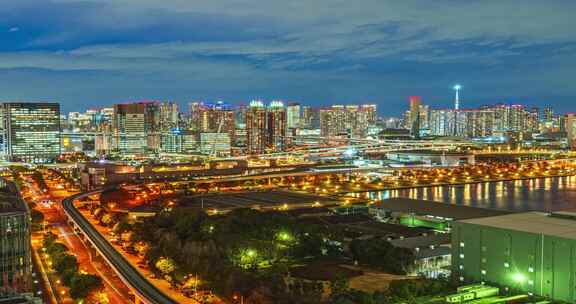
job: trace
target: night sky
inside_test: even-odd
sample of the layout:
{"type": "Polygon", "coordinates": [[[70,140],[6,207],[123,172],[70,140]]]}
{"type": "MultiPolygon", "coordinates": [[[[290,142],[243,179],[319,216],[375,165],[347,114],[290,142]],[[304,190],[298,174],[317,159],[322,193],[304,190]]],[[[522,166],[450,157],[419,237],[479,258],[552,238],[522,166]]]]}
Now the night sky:
{"type": "Polygon", "coordinates": [[[0,0],[0,100],[60,101],[65,111],[78,111],[125,101],[147,99],[175,100],[183,104],[191,100],[224,100],[237,105],[255,98],[295,101],[315,105],[338,103],[377,103],[383,115],[397,115],[406,109],[408,95],[421,95],[424,102],[435,107],[448,107],[453,100],[452,84],[462,83],[462,107],[472,107],[488,103],[505,102],[541,106],[552,105],[559,111],[576,111],[576,1],[534,0],[352,0],[0,0]]]}

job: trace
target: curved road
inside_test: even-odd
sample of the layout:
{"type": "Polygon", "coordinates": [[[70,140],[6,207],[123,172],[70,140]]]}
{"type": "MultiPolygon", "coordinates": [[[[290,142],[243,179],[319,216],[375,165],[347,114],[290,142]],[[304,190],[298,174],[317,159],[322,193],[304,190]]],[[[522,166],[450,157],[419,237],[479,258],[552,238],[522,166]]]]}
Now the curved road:
{"type": "Polygon", "coordinates": [[[101,192],[102,190],[95,191],[77,194],[69,197],[62,201],[62,205],[65,212],[71,219],[82,231],[92,244],[96,247],[103,257],[118,274],[125,283],[130,286],[138,298],[140,298],[144,303],[153,304],[165,304],[178,303],[166,295],[153,285],[118,252],[112,246],[84,217],[75,207],[72,203],[76,200],[101,192]]]}

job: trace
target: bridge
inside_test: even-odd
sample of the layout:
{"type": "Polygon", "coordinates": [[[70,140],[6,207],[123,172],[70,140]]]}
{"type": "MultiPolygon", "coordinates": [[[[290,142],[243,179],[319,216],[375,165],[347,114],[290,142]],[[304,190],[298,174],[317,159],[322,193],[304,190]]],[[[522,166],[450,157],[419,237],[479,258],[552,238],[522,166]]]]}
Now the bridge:
{"type": "Polygon", "coordinates": [[[73,226],[75,232],[79,234],[84,241],[89,243],[94,249],[110,266],[115,271],[118,276],[131,290],[135,294],[135,304],[174,304],[178,303],[166,295],[150,282],[136,269],[105,239],[76,208],[73,204],[75,200],[81,199],[96,194],[100,193],[104,190],[94,190],[96,191],[82,193],[71,196],[63,200],[62,207],[69,221],[73,226]]]}

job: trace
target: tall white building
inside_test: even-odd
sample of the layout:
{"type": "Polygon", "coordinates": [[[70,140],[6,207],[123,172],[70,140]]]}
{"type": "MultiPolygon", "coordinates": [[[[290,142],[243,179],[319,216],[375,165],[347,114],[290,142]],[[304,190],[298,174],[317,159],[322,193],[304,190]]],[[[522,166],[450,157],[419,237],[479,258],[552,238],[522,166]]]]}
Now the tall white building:
{"type": "Polygon", "coordinates": [[[286,110],[287,114],[287,127],[288,129],[292,129],[300,127],[301,123],[301,108],[300,104],[296,103],[292,103],[287,106],[286,110]]]}

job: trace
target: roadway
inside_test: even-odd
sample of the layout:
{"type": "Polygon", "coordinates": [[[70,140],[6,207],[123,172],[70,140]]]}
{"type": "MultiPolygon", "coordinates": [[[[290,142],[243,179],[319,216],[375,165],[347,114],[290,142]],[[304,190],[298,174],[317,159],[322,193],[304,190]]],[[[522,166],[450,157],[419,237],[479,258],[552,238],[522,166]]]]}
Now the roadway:
{"type": "Polygon", "coordinates": [[[88,240],[96,249],[102,257],[115,271],[124,283],[132,289],[136,296],[136,304],[140,301],[147,304],[165,304],[178,303],[166,295],[153,285],[118,252],[114,248],[90,223],[73,204],[75,200],[87,197],[101,192],[102,190],[95,191],[77,194],[69,197],[62,201],[62,206],[69,218],[82,233],[86,236],[88,240]]]}
{"type": "MultiPolygon", "coordinates": [[[[23,180],[34,194],[37,205],[36,209],[44,214],[45,222],[49,227],[47,228],[59,236],[64,243],[77,258],[79,269],[88,273],[97,274],[103,279],[104,291],[111,302],[120,304],[127,303],[131,303],[127,296],[128,292],[120,281],[110,273],[108,267],[90,259],[88,250],[84,245],[81,240],[74,232],[73,228],[68,225],[65,218],[53,204],[47,205],[40,202],[46,199],[50,199],[59,202],[63,196],[68,196],[66,190],[59,190],[65,195],[57,195],[52,189],[47,193],[42,193],[30,179],[23,180]]],[[[63,285],[59,284],[59,278],[52,276],[48,276],[52,281],[52,285],[57,291],[57,296],[60,300],[59,303],[66,303],[73,301],[62,293],[66,293],[66,289],[63,285]]],[[[34,236],[36,241],[33,244],[35,250],[41,255],[41,238],[34,236]]],[[[47,184],[52,184],[48,180],[47,184]]]]}

